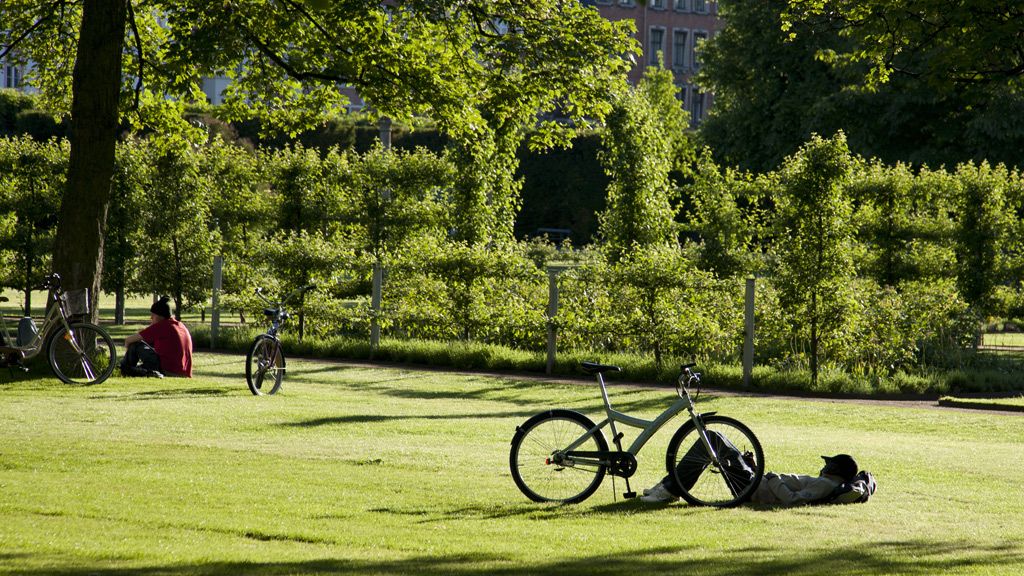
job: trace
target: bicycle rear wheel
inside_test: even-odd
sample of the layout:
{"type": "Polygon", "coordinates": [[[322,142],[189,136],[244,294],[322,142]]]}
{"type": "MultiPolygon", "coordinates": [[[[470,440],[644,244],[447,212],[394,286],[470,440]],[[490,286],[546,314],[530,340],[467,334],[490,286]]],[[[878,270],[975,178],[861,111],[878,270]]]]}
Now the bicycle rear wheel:
{"type": "Polygon", "coordinates": [[[98,384],[104,382],[112,373],[116,365],[116,351],[113,341],[103,328],[89,323],[76,323],[70,325],[70,330],[62,327],[53,332],[48,345],[48,361],[55,375],[65,383],[78,384],[98,384]]]}
{"type": "MultiPolygon", "coordinates": [[[[513,478],[518,488],[530,499],[537,502],[579,503],[595,493],[606,473],[606,466],[597,464],[585,464],[562,459],[560,455],[572,443],[596,426],[589,418],[577,412],[558,409],[536,415],[519,427],[512,440],[510,454],[510,466],[513,478]]],[[[597,431],[573,450],[582,451],[608,451],[608,446],[601,431],[597,431]]]]}
{"type": "Polygon", "coordinates": [[[713,461],[701,436],[693,422],[687,422],[677,431],[669,443],[666,458],[669,473],[674,479],[684,499],[690,504],[723,507],[735,506],[749,499],[761,480],[764,469],[763,451],[759,442],[751,430],[737,420],[723,416],[712,415],[702,418],[709,443],[717,453],[718,461],[713,461]]]}
{"type": "Polygon", "coordinates": [[[285,371],[285,359],[279,341],[268,335],[264,334],[257,337],[250,347],[246,360],[246,378],[248,387],[253,395],[271,395],[276,393],[281,387],[285,371]]]}

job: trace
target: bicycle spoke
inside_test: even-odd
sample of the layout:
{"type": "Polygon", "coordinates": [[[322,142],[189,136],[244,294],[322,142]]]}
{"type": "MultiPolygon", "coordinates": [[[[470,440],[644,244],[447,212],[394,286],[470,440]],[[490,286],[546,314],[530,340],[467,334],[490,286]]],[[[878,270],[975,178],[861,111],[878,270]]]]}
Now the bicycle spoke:
{"type": "MultiPolygon", "coordinates": [[[[589,496],[599,484],[605,473],[605,466],[568,461],[556,463],[551,461],[552,456],[564,450],[589,430],[589,426],[580,420],[582,416],[574,414],[565,416],[554,414],[546,415],[525,430],[520,431],[513,443],[511,464],[514,479],[519,487],[527,496],[536,501],[576,502],[589,496]]],[[[605,450],[606,446],[594,436],[588,436],[578,450],[585,451],[605,450]]]]}
{"type": "Polygon", "coordinates": [[[705,441],[693,426],[682,429],[670,443],[669,451],[677,461],[672,472],[683,492],[684,498],[692,504],[720,506],[729,506],[737,504],[749,495],[760,478],[761,449],[755,438],[742,424],[726,417],[716,416],[705,419],[706,439],[717,454],[714,462],[708,453],[705,441]],[[753,467],[746,459],[753,455],[753,467]]]}

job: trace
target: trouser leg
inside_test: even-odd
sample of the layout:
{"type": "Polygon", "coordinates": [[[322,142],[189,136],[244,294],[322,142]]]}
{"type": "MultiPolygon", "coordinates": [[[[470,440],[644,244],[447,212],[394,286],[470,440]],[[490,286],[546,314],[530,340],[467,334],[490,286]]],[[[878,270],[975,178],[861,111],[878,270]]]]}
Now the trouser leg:
{"type": "MultiPolygon", "coordinates": [[[[718,457],[724,472],[728,479],[728,485],[735,492],[739,492],[753,479],[754,473],[744,461],[740,452],[729,440],[717,432],[708,431],[708,440],[718,457]]],[[[711,462],[703,443],[699,439],[689,449],[677,465],[676,474],[685,489],[690,490],[711,462]]],[[[670,473],[662,481],[670,493],[678,496],[682,496],[682,490],[670,473]]]]}
{"type": "Polygon", "coordinates": [[[126,376],[142,376],[147,375],[151,371],[160,371],[160,365],[159,357],[153,348],[145,342],[139,341],[128,346],[120,366],[122,374],[126,376]]]}

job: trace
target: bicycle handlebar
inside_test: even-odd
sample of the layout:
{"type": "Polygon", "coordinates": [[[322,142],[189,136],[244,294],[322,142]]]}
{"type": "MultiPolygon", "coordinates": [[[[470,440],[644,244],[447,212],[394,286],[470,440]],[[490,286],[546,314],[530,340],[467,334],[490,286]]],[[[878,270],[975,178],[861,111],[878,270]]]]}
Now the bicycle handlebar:
{"type": "Polygon", "coordinates": [[[34,287],[35,290],[42,290],[59,289],[61,286],[61,276],[57,273],[52,273],[44,277],[42,284],[34,287]]]}
{"type": "Polygon", "coordinates": [[[279,301],[277,302],[272,301],[262,294],[263,287],[257,287],[255,291],[255,295],[259,296],[262,300],[273,307],[277,307],[279,308],[289,301],[296,295],[315,290],[318,286],[314,284],[309,284],[292,291],[279,301]]]}
{"type": "Polygon", "coordinates": [[[677,392],[681,397],[685,396],[689,397],[688,385],[694,381],[696,381],[698,397],[700,393],[701,375],[699,372],[693,372],[691,368],[695,367],[697,363],[690,363],[681,366],[681,373],[676,383],[677,392]]]}

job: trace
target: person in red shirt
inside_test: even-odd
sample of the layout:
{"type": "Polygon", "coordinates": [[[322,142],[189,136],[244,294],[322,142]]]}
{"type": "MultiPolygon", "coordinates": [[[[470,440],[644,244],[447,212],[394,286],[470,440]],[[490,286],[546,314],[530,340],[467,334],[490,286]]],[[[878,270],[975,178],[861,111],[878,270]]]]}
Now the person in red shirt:
{"type": "Polygon", "coordinates": [[[188,329],[179,321],[171,317],[168,297],[164,296],[151,307],[150,325],[138,333],[125,338],[126,353],[120,366],[122,375],[129,376],[148,376],[162,378],[165,374],[190,378],[192,370],[192,340],[188,329]]]}

